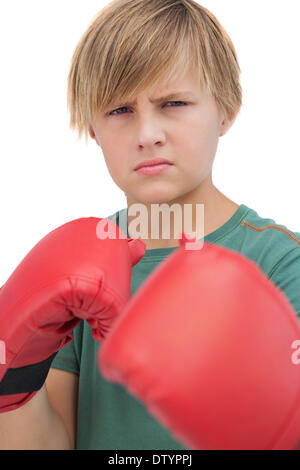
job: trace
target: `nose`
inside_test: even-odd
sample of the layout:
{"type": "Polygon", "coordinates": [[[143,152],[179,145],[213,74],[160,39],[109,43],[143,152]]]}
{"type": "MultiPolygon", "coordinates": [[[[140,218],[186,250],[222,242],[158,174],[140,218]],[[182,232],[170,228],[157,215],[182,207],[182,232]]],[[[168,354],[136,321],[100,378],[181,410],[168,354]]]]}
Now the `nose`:
{"type": "Polygon", "coordinates": [[[154,146],[163,146],[166,141],[166,135],[164,130],[160,122],[156,119],[149,113],[148,116],[144,115],[138,118],[137,123],[136,133],[138,145],[139,148],[151,148],[154,146]]]}

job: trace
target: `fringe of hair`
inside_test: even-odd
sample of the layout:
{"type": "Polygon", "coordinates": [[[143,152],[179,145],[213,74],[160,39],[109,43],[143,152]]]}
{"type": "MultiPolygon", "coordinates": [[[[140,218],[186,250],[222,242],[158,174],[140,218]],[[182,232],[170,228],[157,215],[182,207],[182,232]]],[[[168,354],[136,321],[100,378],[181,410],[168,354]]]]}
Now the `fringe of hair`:
{"type": "Polygon", "coordinates": [[[190,66],[195,66],[199,73],[199,86],[206,86],[227,118],[231,119],[240,110],[242,103],[242,89],[240,83],[240,69],[235,48],[228,34],[213,14],[205,8],[192,0],[113,0],[98,13],[80,40],[73,55],[68,80],[67,104],[70,115],[70,128],[77,131],[79,140],[84,132],[86,143],[88,139],[88,127],[95,117],[114,103],[131,98],[148,87],[164,86],[170,79],[174,80],[188,72],[190,66]]]}

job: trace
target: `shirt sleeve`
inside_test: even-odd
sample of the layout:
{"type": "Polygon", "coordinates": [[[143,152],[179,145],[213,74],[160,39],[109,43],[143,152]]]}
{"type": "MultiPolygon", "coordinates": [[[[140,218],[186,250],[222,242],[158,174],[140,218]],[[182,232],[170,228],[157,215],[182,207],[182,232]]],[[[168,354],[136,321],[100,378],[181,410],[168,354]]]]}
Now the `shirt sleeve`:
{"type": "Polygon", "coordinates": [[[80,373],[81,350],[82,346],[83,320],[76,327],[73,331],[73,340],[58,352],[52,362],[51,367],[54,368],[64,370],[78,374],[80,373]]]}
{"type": "Polygon", "coordinates": [[[292,305],[298,318],[300,323],[300,247],[296,247],[296,248],[292,250],[280,260],[274,268],[270,278],[285,294],[292,305]]]}

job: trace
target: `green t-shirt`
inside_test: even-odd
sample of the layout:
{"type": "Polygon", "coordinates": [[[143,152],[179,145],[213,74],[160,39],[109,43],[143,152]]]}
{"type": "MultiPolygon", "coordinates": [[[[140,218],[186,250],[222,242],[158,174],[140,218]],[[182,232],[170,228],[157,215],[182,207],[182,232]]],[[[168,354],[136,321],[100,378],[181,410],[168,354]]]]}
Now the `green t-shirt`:
{"type": "MultiPolygon", "coordinates": [[[[118,384],[110,383],[100,375],[97,363],[98,348],[102,346],[91,336],[91,327],[83,320],[74,330],[74,340],[59,352],[53,361],[52,367],[79,374],[79,385],[77,427],[77,449],[92,450],[182,450],[189,449],[174,439],[171,433],[157,422],[147,411],[145,406],[118,384]]],[[[264,272],[287,296],[300,320],[300,233],[291,232],[284,226],[276,224],[272,219],[261,218],[256,212],[242,204],[229,221],[212,233],[205,237],[206,241],[224,246],[241,253],[258,264],[264,272]]],[[[138,264],[133,267],[131,289],[132,296],[155,268],[170,254],[177,248],[177,247],[148,250],[138,264]]],[[[127,220],[127,208],[107,218],[114,221],[124,230],[124,226],[119,225],[119,216],[122,215],[122,220],[127,220]]]]}

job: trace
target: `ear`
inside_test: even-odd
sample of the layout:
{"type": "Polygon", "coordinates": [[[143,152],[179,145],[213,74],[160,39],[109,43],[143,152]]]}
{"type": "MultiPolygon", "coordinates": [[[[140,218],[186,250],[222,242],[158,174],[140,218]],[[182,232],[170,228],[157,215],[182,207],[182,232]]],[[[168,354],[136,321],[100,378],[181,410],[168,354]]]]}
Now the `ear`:
{"type": "Polygon", "coordinates": [[[220,133],[220,137],[225,135],[232,126],[237,118],[238,112],[230,119],[226,118],[222,121],[220,133]]]}
{"type": "Polygon", "coordinates": [[[96,136],[93,128],[90,124],[88,127],[88,131],[91,138],[96,140],[96,136]]]}
{"type": "Polygon", "coordinates": [[[89,125],[88,127],[88,131],[91,138],[95,140],[98,146],[99,145],[100,147],[100,144],[97,139],[97,137],[92,126],[93,125],[89,125]]]}

